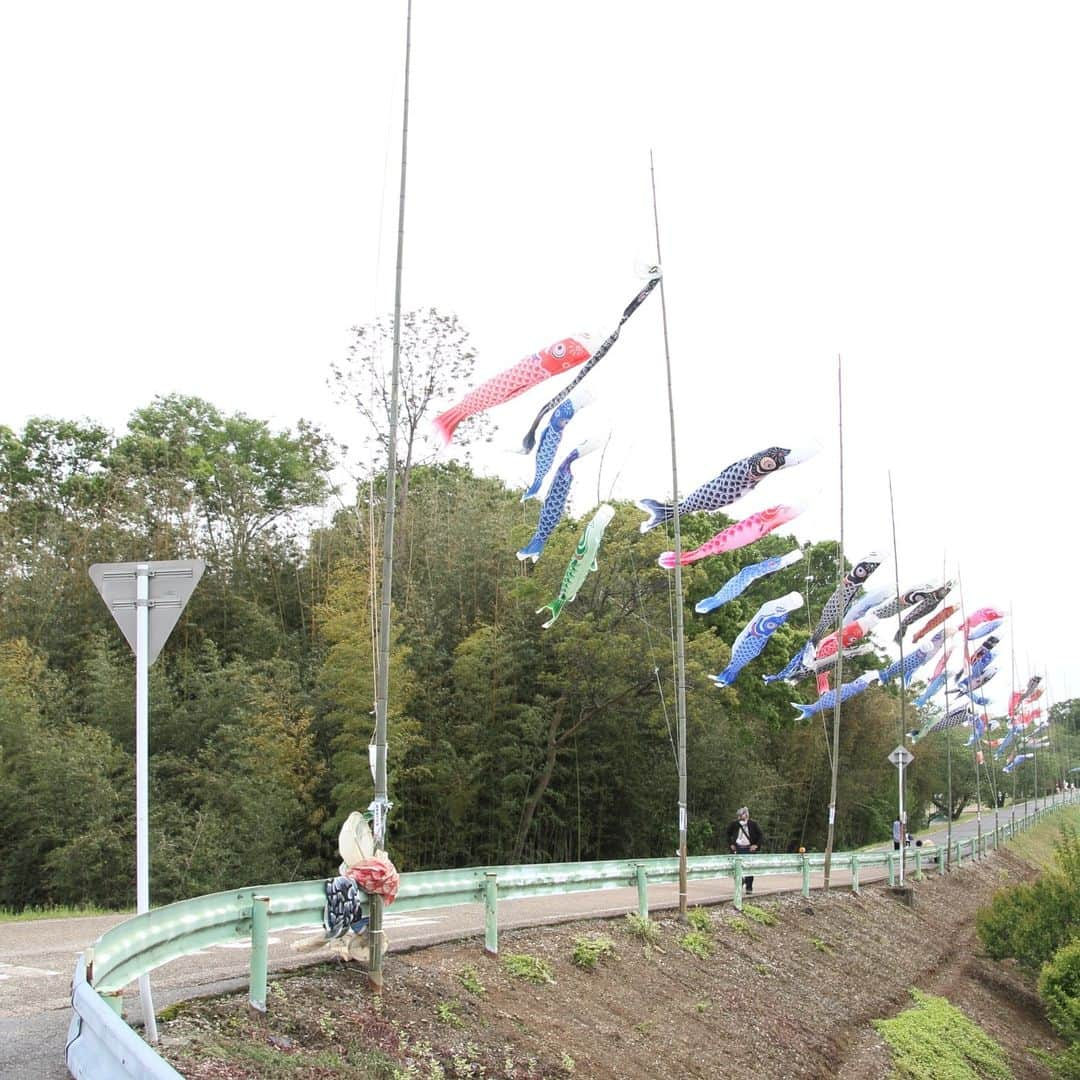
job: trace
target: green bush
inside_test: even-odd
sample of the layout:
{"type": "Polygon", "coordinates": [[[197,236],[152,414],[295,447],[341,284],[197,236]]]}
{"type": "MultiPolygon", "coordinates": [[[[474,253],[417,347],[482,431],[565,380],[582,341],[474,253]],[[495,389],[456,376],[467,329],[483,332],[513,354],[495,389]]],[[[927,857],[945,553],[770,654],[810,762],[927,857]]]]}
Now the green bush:
{"type": "Polygon", "coordinates": [[[1080,838],[1072,825],[1062,825],[1059,838],[1054,845],[1056,866],[1036,882],[1005,889],[996,894],[990,907],[978,913],[976,924],[978,934],[989,955],[995,959],[1014,957],[1027,966],[1037,968],[1050,960],[1057,950],[1069,942],[1080,925],[1080,838]]]}
{"type": "Polygon", "coordinates": [[[571,960],[575,965],[586,970],[594,970],[601,959],[612,958],[616,956],[615,943],[607,936],[580,936],[575,939],[571,960]]]}
{"type": "Polygon", "coordinates": [[[1039,993],[1046,1006],[1048,1019],[1057,1032],[1070,1043],[1080,1042],[1080,940],[1075,940],[1057,951],[1050,962],[1044,966],[1039,981],[1039,993]]]}

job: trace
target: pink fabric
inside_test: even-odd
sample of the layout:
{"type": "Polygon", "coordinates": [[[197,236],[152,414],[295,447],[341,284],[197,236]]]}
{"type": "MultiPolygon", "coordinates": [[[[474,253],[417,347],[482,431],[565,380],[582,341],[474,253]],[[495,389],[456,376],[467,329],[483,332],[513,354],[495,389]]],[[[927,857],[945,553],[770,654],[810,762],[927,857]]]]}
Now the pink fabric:
{"type": "Polygon", "coordinates": [[[345,875],[354,881],[365,893],[382,895],[387,905],[391,905],[396,897],[399,885],[399,874],[390,860],[384,855],[375,855],[349,868],[345,875]]]}

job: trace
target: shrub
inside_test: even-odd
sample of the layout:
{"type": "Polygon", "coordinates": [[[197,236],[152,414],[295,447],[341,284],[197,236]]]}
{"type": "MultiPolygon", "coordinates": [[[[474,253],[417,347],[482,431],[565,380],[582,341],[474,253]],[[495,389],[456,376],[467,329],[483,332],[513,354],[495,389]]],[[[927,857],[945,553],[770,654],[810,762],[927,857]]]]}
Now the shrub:
{"type": "Polygon", "coordinates": [[[777,924],[779,920],[776,914],[763,908],[750,904],[744,903],[742,910],[743,914],[762,925],[768,926],[772,926],[777,924]]]}
{"type": "Polygon", "coordinates": [[[1039,993],[1045,1004],[1049,1021],[1062,1038],[1071,1043],[1080,1042],[1080,940],[1076,940],[1058,950],[1042,970],[1038,985],[1039,993]]]}

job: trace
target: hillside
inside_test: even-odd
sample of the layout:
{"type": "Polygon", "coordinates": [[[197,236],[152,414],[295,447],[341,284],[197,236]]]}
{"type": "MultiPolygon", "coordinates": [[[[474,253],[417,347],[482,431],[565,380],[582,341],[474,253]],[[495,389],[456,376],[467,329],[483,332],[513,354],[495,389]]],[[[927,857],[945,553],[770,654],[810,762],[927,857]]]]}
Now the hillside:
{"type": "Polygon", "coordinates": [[[843,890],[805,900],[797,894],[755,896],[755,908],[777,917],[770,926],[725,904],[708,909],[709,956],[695,956],[678,942],[688,929],[668,913],[656,918],[659,939],[651,945],[632,933],[627,920],[591,921],[502,934],[499,960],[486,957],[475,939],[388,956],[383,999],[372,999],[360,970],[334,963],[278,977],[271,986],[268,1017],[254,1021],[241,994],[179,1006],[161,1025],[164,1054],[189,1078],[462,1076],[639,1078],[648,1077],[877,1077],[889,1075],[889,1056],[870,1023],[908,1008],[912,986],[948,998],[1005,1048],[1016,1078],[1049,1076],[1029,1049],[1059,1047],[1031,988],[1018,971],[981,958],[973,927],[975,914],[1001,886],[1032,878],[1037,871],[1008,849],[978,864],[914,883],[915,905],[909,909],[880,884],[866,887],[858,898],[843,890]],[[589,972],[571,962],[577,940],[609,937],[615,950],[589,972]],[[525,955],[548,964],[553,982],[532,983],[506,970],[512,955],[525,955]]]}

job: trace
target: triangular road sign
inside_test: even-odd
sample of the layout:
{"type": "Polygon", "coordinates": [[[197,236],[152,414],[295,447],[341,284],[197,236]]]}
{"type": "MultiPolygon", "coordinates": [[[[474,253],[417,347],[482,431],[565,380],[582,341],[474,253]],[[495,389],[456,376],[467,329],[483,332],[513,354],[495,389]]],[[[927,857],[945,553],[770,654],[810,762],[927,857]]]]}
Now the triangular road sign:
{"type": "Polygon", "coordinates": [[[145,566],[148,579],[149,609],[149,638],[147,664],[152,664],[175,626],[191,594],[201,578],[206,565],[204,560],[177,560],[99,564],[89,567],[89,575],[109,608],[132,650],[136,652],[137,594],[138,569],[145,566]]]}

